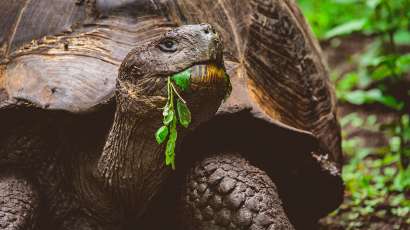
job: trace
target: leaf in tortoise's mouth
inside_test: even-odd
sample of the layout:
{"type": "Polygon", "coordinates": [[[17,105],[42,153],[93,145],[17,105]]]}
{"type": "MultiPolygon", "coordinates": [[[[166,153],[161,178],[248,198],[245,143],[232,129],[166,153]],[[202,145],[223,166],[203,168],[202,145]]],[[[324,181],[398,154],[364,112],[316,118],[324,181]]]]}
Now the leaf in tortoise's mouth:
{"type": "Polygon", "coordinates": [[[207,64],[201,64],[195,65],[181,72],[174,74],[171,78],[179,88],[183,91],[191,90],[193,91],[197,90],[201,88],[211,88],[218,87],[224,84],[228,81],[228,77],[225,72],[224,68],[218,66],[212,63],[207,64]]]}
{"type": "Polygon", "coordinates": [[[185,101],[178,92],[174,86],[174,82],[181,91],[187,91],[189,90],[194,91],[201,88],[221,88],[220,86],[226,87],[224,93],[228,94],[230,90],[230,85],[229,78],[225,72],[225,69],[217,66],[217,65],[211,63],[209,64],[197,64],[185,70],[175,74],[168,78],[167,86],[168,94],[168,99],[163,111],[163,125],[159,128],[155,134],[155,138],[158,144],[162,144],[167,140],[165,152],[165,164],[175,170],[175,149],[177,137],[177,124],[179,124],[185,128],[187,128],[191,122],[191,113],[185,101]]]}

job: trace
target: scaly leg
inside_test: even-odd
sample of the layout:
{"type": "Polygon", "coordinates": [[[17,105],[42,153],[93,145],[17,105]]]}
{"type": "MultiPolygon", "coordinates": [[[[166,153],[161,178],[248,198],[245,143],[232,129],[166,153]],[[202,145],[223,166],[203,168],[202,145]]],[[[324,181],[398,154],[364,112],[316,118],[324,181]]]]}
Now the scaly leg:
{"type": "Polygon", "coordinates": [[[30,230],[35,228],[37,218],[39,203],[39,196],[37,192],[30,181],[21,176],[18,176],[12,173],[5,173],[0,175],[0,230],[30,230]]]}
{"type": "Polygon", "coordinates": [[[240,156],[232,154],[220,154],[211,156],[198,163],[191,169],[186,178],[185,193],[182,198],[180,219],[181,229],[198,230],[207,230],[216,229],[220,230],[231,229],[271,230],[276,229],[294,229],[285,213],[275,185],[265,172],[252,165],[240,156]]]}

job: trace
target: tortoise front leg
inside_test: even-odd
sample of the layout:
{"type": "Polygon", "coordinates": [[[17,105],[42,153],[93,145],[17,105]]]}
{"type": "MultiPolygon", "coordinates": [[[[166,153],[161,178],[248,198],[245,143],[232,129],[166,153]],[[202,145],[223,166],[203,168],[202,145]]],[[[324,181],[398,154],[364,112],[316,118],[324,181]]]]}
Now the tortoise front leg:
{"type": "Polygon", "coordinates": [[[22,230],[20,229],[29,230],[34,229],[37,222],[37,216],[39,205],[39,197],[38,193],[30,181],[23,177],[16,175],[12,173],[2,173],[0,176],[0,229],[3,230],[22,230]]]}
{"type": "Polygon", "coordinates": [[[220,154],[211,156],[195,164],[186,177],[185,186],[185,190],[182,199],[180,223],[182,229],[199,230],[217,229],[221,230],[230,229],[250,229],[254,230],[265,229],[269,230],[278,229],[294,229],[285,213],[275,185],[266,173],[258,168],[252,165],[239,155],[229,154],[220,154]]]}

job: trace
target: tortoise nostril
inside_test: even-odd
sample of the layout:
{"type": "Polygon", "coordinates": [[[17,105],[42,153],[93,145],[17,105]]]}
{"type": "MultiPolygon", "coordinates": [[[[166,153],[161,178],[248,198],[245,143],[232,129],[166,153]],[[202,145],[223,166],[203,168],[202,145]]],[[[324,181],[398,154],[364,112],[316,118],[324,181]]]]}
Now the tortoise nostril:
{"type": "Polygon", "coordinates": [[[211,25],[207,24],[201,24],[202,28],[203,26],[202,31],[206,34],[211,34],[209,33],[214,34],[216,33],[215,30],[211,25]]]}

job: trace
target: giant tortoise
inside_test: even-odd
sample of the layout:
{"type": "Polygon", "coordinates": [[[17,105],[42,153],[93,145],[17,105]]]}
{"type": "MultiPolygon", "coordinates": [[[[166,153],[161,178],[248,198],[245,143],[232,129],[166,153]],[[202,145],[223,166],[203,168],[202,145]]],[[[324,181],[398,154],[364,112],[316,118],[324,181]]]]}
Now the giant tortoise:
{"type": "Polygon", "coordinates": [[[318,45],[294,1],[288,0],[3,0],[0,7],[0,229],[295,229],[313,229],[318,219],[336,208],[342,200],[340,129],[336,118],[335,99],[318,45]],[[175,151],[175,170],[165,165],[164,144],[157,144],[153,135],[163,122],[162,115],[169,84],[169,77],[192,68],[197,69],[189,75],[190,89],[186,91],[175,85],[191,110],[192,124],[186,129],[179,125],[175,151]],[[211,74],[215,69],[230,76],[232,92],[224,99],[229,90],[225,74],[211,74]]]}

